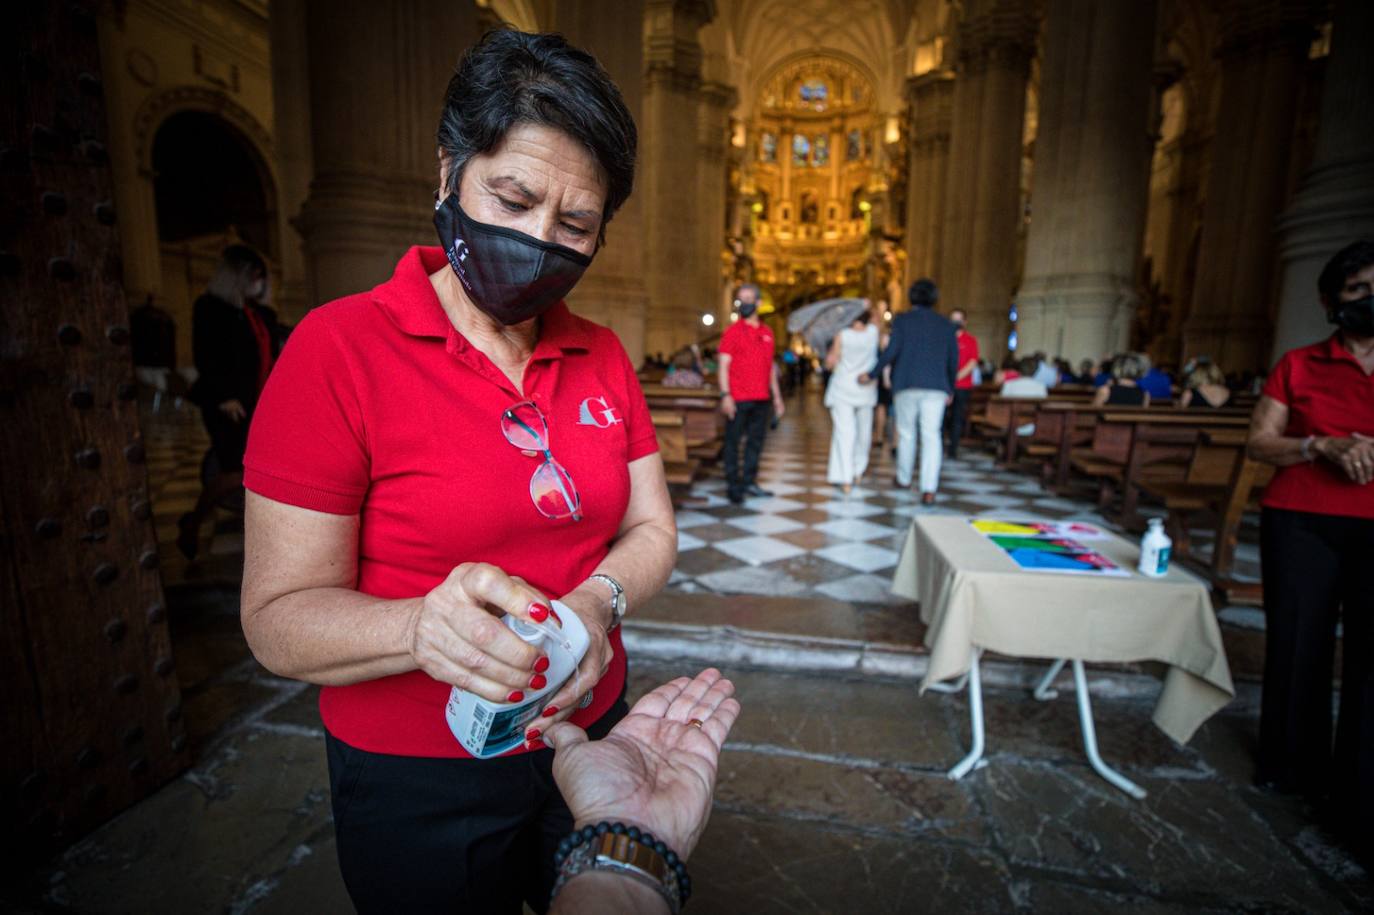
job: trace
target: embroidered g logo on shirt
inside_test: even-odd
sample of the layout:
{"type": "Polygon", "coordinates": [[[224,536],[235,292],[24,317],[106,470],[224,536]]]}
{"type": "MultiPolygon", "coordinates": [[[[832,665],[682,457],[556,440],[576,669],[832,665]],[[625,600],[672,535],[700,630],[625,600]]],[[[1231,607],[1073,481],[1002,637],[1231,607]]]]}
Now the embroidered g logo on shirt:
{"type": "Polygon", "coordinates": [[[610,405],[604,397],[589,397],[580,403],[578,424],[592,426],[603,429],[623,422],[615,408],[610,405]]]}

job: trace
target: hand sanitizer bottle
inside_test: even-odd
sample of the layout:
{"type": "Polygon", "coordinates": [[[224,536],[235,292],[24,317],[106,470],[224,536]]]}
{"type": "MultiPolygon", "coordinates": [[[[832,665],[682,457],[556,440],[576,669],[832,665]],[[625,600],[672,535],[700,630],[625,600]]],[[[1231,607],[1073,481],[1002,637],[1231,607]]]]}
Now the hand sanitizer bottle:
{"type": "Polygon", "coordinates": [[[1151,518],[1148,523],[1148,528],[1142,539],[1138,569],[1142,574],[1151,577],[1162,577],[1167,573],[1171,551],[1172,542],[1163,529],[1163,519],[1151,518]]]}
{"type": "Polygon", "coordinates": [[[553,614],[543,623],[534,623],[507,615],[502,620],[515,634],[544,653],[551,663],[545,674],[547,682],[545,688],[533,692],[526,690],[524,698],[516,703],[493,702],[454,687],[446,706],[446,718],[449,728],[460,743],[473,757],[484,759],[500,755],[523,744],[526,726],[540,716],[548,701],[573,676],[589,645],[589,638],[584,626],[573,611],[558,601],[552,601],[553,614]]]}

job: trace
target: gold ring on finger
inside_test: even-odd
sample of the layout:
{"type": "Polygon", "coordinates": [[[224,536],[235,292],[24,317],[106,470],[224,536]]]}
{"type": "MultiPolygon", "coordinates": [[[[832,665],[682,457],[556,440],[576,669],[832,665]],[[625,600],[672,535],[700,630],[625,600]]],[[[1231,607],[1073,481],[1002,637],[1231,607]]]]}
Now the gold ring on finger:
{"type": "Polygon", "coordinates": [[[694,727],[700,730],[703,726],[703,720],[696,718],[691,718],[687,723],[689,727],[694,727]]]}

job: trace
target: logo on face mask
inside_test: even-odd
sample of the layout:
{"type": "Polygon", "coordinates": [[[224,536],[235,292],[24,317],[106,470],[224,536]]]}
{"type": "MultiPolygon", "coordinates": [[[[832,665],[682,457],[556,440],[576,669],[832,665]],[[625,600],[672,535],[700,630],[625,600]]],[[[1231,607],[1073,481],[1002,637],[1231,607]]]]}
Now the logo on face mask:
{"type": "Polygon", "coordinates": [[[604,429],[623,421],[619,416],[615,408],[610,405],[604,397],[589,397],[580,403],[578,424],[604,429]]]}
{"type": "Polygon", "coordinates": [[[477,222],[463,211],[454,194],[439,202],[433,220],[446,256],[472,303],[502,324],[512,325],[537,317],[566,296],[592,261],[590,256],[564,246],[538,239],[508,227],[477,222]]]}

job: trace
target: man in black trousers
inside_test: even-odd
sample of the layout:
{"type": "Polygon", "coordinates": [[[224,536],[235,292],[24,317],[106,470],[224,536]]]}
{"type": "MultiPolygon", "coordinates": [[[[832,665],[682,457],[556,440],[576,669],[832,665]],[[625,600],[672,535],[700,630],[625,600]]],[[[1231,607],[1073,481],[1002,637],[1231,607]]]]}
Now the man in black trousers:
{"type": "Polygon", "coordinates": [[[718,383],[722,392],[721,409],[727,420],[723,462],[730,502],[739,504],[747,497],[764,497],[773,495],[757,485],[756,478],[759,458],[770,419],[774,416],[781,418],[785,410],[774,361],[775,345],[773,332],[758,317],[759,287],[751,283],[740,287],[736,295],[735,304],[739,317],[723,334],[719,348],[718,383]],[[745,439],[743,469],[739,465],[739,449],[741,433],[745,439]]]}

